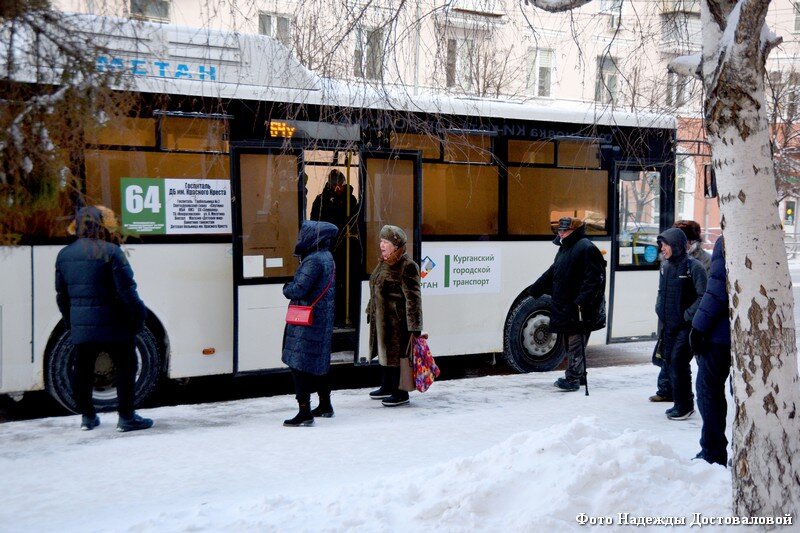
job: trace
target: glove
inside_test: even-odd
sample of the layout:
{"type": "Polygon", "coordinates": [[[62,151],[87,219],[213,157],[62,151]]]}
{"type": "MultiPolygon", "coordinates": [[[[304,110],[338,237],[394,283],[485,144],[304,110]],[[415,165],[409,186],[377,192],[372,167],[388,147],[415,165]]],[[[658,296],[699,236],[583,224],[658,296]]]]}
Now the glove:
{"type": "Polygon", "coordinates": [[[691,348],[693,353],[698,354],[705,354],[708,350],[708,340],[703,332],[697,329],[692,328],[689,334],[689,344],[691,348]]]}

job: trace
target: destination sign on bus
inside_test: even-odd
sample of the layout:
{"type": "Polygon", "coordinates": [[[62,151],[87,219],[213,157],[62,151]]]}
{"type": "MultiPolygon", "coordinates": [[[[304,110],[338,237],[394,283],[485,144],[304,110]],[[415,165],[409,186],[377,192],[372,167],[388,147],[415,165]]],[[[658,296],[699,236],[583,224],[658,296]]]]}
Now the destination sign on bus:
{"type": "Polygon", "coordinates": [[[231,233],[230,201],[230,181],[221,179],[176,179],[130,178],[126,177],[121,179],[121,215],[123,227],[127,230],[140,234],[208,234],[231,233]]]}
{"type": "Polygon", "coordinates": [[[360,140],[360,126],[355,124],[338,124],[319,122],[292,120],[270,120],[268,124],[270,138],[277,138],[318,139],[341,141],[356,141],[360,140]]]}

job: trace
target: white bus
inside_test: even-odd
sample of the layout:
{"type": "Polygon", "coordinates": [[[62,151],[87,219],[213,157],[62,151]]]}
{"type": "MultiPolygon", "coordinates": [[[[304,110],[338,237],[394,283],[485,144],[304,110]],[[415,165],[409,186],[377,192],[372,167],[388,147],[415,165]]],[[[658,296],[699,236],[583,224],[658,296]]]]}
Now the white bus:
{"type": "MultiPolygon", "coordinates": [[[[292,253],[300,221],[312,217],[314,199],[322,192],[331,169],[340,170],[352,192],[338,251],[341,262],[334,348],[337,363],[367,364],[368,325],[364,319],[368,276],[376,264],[379,228],[388,222],[406,229],[411,251],[422,269],[424,323],[436,355],[499,353],[520,372],[552,370],[565,358],[562,348],[548,328],[547,298],[530,299],[524,291],[553,261],[552,223],[567,214],[587,220],[587,233],[608,259],[608,326],[590,338],[590,344],[654,337],[657,323],[653,310],[658,278],[655,236],[673,223],[675,122],[672,118],[612,111],[579,102],[544,101],[510,102],[407,93],[333,82],[306,70],[271,38],[163,25],[85,17],[86,29],[107,42],[108,53],[97,58],[99,68],[125,71],[130,84],[125,89],[137,103],[130,115],[87,134],[82,179],[86,201],[113,208],[132,237],[123,245],[149,313],[146,331],[138,338],[137,402],[146,398],[159,379],[283,370],[281,352],[286,302],[281,290],[298,264],[292,253]]],[[[46,235],[27,235],[20,245],[0,249],[0,395],[47,389],[65,408],[76,410],[72,390],[74,351],[55,303],[54,265],[57,252],[67,243],[66,222],[46,235]]],[[[100,407],[111,408],[115,401],[110,360],[97,359],[95,399],[100,407]]]]}

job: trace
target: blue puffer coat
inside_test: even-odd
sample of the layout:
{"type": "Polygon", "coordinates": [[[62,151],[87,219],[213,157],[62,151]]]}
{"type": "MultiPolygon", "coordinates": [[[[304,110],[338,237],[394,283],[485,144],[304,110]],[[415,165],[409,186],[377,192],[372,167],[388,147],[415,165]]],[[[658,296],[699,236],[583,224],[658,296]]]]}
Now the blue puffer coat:
{"type": "Polygon", "coordinates": [[[692,321],[692,327],[706,334],[713,344],[731,345],[728,299],[726,284],[726,272],[724,252],[724,242],[721,236],[716,242],[712,253],[710,275],[706,289],[696,313],[692,321]]]}
{"type": "Polygon", "coordinates": [[[286,325],[285,329],[282,356],[282,361],[291,368],[316,375],[323,375],[329,372],[330,367],[332,336],[334,321],[334,311],[335,279],[331,282],[334,271],[334,261],[330,248],[339,231],[335,225],[326,222],[304,221],[301,226],[294,253],[302,258],[292,282],[284,286],[283,293],[293,304],[304,305],[311,305],[330,283],[330,287],[316,304],[313,311],[313,322],[311,326],[286,325]]]}
{"type": "Polygon", "coordinates": [[[131,267],[120,247],[103,239],[105,232],[100,211],[93,207],[84,207],[76,215],[76,233],[79,238],[59,252],[56,262],[56,276],[55,280],[57,304],[70,331],[72,344],[115,342],[129,342],[143,329],[147,311],[138,294],[131,267]]]}

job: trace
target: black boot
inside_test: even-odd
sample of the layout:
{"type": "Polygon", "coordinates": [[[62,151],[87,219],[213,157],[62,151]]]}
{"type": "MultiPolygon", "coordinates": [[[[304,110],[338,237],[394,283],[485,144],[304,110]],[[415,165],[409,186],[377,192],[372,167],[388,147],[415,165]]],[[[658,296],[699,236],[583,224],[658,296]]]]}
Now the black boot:
{"type": "Polygon", "coordinates": [[[321,394],[319,396],[319,405],[315,408],[311,410],[312,417],[332,418],[334,415],[334,411],[331,402],[330,395],[325,396],[321,394]]]}
{"type": "Polygon", "coordinates": [[[409,402],[409,392],[401,390],[396,390],[391,396],[387,398],[382,401],[382,405],[388,407],[393,407],[408,404],[409,402]]]}
{"type": "Polygon", "coordinates": [[[398,384],[392,384],[392,373],[389,369],[389,367],[381,366],[381,383],[380,388],[369,393],[370,399],[381,400],[390,397],[398,384]]]}
{"type": "Polygon", "coordinates": [[[284,421],[283,425],[289,427],[310,426],[314,426],[314,416],[310,409],[310,404],[307,402],[302,403],[298,402],[299,406],[299,412],[295,417],[284,421]]]}

